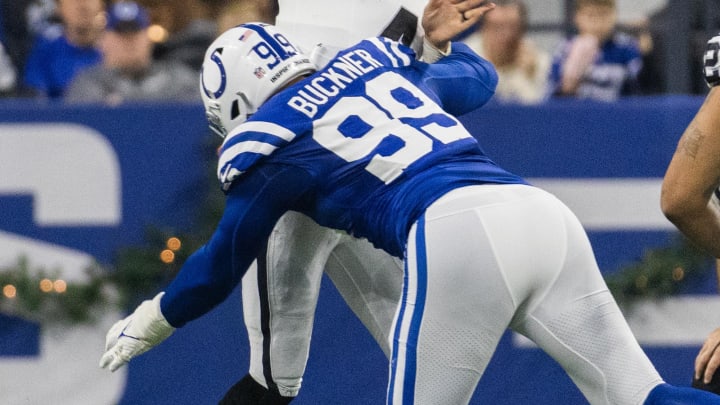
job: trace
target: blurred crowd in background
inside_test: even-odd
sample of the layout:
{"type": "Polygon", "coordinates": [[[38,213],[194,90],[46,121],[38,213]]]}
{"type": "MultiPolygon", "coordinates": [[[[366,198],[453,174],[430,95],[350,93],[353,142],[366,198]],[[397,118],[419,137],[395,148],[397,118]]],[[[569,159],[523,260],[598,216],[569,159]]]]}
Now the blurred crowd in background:
{"type": "MultiPolygon", "coordinates": [[[[668,94],[703,94],[706,90],[700,70],[705,41],[720,30],[720,0],[550,0],[544,1],[496,0],[497,7],[481,23],[456,39],[466,43],[496,66],[500,77],[496,101],[502,103],[538,104],[553,98],[570,97],[609,101],[626,96],[668,94]]],[[[241,21],[244,0],[28,0],[0,0],[0,96],[77,103],[100,103],[115,105],[129,101],[180,101],[199,102],[197,79],[205,49],[218,34],[241,21]]]]}

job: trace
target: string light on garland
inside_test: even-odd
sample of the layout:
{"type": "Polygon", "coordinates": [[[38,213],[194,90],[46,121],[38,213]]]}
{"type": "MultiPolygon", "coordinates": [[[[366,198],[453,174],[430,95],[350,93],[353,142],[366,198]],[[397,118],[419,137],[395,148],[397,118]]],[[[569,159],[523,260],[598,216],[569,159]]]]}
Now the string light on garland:
{"type": "Polygon", "coordinates": [[[47,278],[45,278],[40,281],[39,286],[40,290],[45,293],[49,293],[53,291],[53,281],[47,278]]]}
{"type": "Polygon", "coordinates": [[[172,251],[177,251],[182,247],[182,243],[181,240],[177,237],[171,237],[167,240],[166,244],[167,248],[172,251]]]}
{"type": "Polygon", "coordinates": [[[172,250],[168,249],[164,249],[160,254],[160,258],[163,263],[167,264],[171,264],[175,259],[175,254],[172,250]]]}
{"type": "Polygon", "coordinates": [[[674,280],[678,282],[682,281],[685,277],[685,269],[682,267],[675,267],[677,268],[673,269],[672,275],[673,279],[674,280]]]}
{"type": "Polygon", "coordinates": [[[17,290],[15,286],[11,284],[8,284],[3,287],[3,295],[7,298],[11,299],[15,298],[17,294],[17,290]]]}
{"type": "Polygon", "coordinates": [[[181,240],[177,237],[171,237],[167,239],[165,244],[167,248],[163,250],[160,254],[160,258],[162,262],[166,264],[170,264],[174,262],[176,257],[175,252],[179,250],[182,246],[181,240]]]}
{"type": "Polygon", "coordinates": [[[66,292],[67,290],[67,284],[64,280],[60,279],[53,282],[53,290],[57,293],[61,294],[66,292]]]}

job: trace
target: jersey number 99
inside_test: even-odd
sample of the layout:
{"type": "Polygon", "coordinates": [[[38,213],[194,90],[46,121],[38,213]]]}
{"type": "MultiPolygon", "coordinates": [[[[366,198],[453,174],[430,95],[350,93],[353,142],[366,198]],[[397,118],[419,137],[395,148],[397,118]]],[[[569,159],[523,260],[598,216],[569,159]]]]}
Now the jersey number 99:
{"type": "Polygon", "coordinates": [[[348,162],[354,162],[371,157],[365,169],[386,184],[390,183],[402,174],[407,167],[433,150],[434,144],[433,140],[446,144],[471,136],[455,118],[445,112],[432,100],[411,82],[395,72],[386,72],[366,82],[366,95],[343,98],[330,108],[323,118],[314,123],[315,127],[326,125],[328,121],[339,121],[336,131],[315,130],[313,138],[324,147],[348,162]],[[391,136],[399,138],[404,145],[388,155],[382,155],[377,149],[380,144],[391,136]],[[347,118],[338,120],[339,115],[347,118]]]}

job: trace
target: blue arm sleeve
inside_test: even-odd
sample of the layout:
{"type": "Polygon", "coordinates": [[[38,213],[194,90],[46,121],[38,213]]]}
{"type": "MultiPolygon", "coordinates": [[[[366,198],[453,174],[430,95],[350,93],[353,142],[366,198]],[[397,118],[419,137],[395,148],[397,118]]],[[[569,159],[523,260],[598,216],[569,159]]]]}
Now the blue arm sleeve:
{"type": "Polygon", "coordinates": [[[427,65],[423,81],[440,99],[443,107],[446,111],[456,116],[467,113],[480,107],[489,101],[494,94],[498,79],[496,71],[492,64],[478,55],[466,45],[462,43],[453,42],[451,54],[432,64],[427,65]]]}
{"type": "Polygon", "coordinates": [[[265,165],[239,178],[228,193],[224,213],[212,237],[206,244],[191,255],[166,290],[161,302],[161,311],[169,323],[175,327],[180,327],[188,322],[201,316],[226,299],[238,283],[267,240],[277,220],[291,208],[296,208],[312,180],[308,173],[296,167],[265,165]]]}

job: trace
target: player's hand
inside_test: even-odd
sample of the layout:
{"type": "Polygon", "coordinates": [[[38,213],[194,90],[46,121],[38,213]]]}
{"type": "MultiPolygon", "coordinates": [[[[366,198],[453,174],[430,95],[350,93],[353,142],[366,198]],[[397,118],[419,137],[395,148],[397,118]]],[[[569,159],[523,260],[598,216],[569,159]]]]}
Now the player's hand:
{"type": "Polygon", "coordinates": [[[147,300],[140,304],[132,314],[114,324],[106,335],[105,351],[100,361],[100,367],[107,368],[113,372],[130,361],[134,357],[147,351],[161,342],[171,335],[176,329],[169,324],[160,311],[160,299],[164,293],[160,293],[152,300],[147,300]]]}
{"type": "Polygon", "coordinates": [[[720,344],[720,328],[717,328],[707,337],[700,351],[695,360],[695,379],[701,379],[705,384],[709,383],[720,365],[720,350],[718,347],[720,344]]]}
{"type": "Polygon", "coordinates": [[[429,0],[424,10],[422,21],[422,26],[425,32],[425,38],[430,44],[441,51],[446,52],[449,45],[450,40],[470,28],[479,21],[484,14],[495,7],[495,4],[485,0],[429,0]]]}
{"type": "Polygon", "coordinates": [[[720,84],[720,34],[707,41],[706,49],[703,60],[704,60],[704,76],[708,86],[712,87],[720,84]]]}

